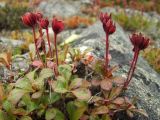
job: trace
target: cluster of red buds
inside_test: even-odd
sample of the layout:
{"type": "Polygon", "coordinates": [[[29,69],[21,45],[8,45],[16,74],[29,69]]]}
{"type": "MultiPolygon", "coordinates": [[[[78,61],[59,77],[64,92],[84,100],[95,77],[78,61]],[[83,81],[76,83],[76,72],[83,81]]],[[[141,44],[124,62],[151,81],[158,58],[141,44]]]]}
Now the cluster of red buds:
{"type": "Polygon", "coordinates": [[[124,85],[124,89],[128,89],[127,88],[131,80],[135,70],[137,61],[138,59],[139,54],[140,50],[143,50],[148,47],[150,41],[151,40],[140,33],[138,34],[139,33],[134,33],[130,36],[130,40],[131,42],[134,47],[133,49],[134,55],[131,65],[130,70],[129,70],[127,79],[124,85]]]}
{"type": "MultiPolygon", "coordinates": [[[[146,37],[140,33],[138,34],[139,33],[134,33],[130,36],[130,40],[132,44],[134,47],[133,49],[134,53],[134,57],[131,64],[130,69],[128,73],[127,79],[124,84],[124,89],[128,89],[127,88],[131,80],[134,73],[135,69],[139,54],[140,50],[143,50],[148,47],[150,39],[146,37]]],[[[113,22],[111,18],[111,15],[109,15],[106,13],[101,13],[100,15],[100,19],[103,25],[104,32],[106,33],[106,62],[105,66],[106,70],[108,70],[109,58],[109,35],[115,32],[116,28],[115,24],[113,24],[113,22]]]]}
{"type": "Polygon", "coordinates": [[[103,28],[106,34],[106,54],[105,58],[106,57],[105,61],[105,65],[106,73],[108,71],[109,57],[109,35],[113,34],[115,32],[116,28],[116,27],[111,18],[111,13],[110,15],[107,13],[100,13],[100,19],[102,23],[103,27],[103,28]]]}
{"type": "MultiPolygon", "coordinates": [[[[47,18],[43,18],[43,14],[39,12],[34,12],[36,13],[30,12],[25,13],[22,17],[22,20],[25,25],[32,28],[33,32],[34,39],[36,52],[39,59],[42,59],[40,55],[39,48],[39,43],[42,43],[43,45],[45,55],[47,56],[47,54],[45,50],[45,46],[44,42],[45,43],[42,37],[43,37],[43,34],[42,29],[45,29],[46,31],[47,39],[49,48],[49,52],[51,59],[53,56],[53,51],[52,53],[51,43],[48,31],[49,24],[49,20],[47,18]],[[36,26],[38,26],[40,35],[38,38],[36,37],[35,30],[36,26]]],[[[52,21],[52,27],[54,34],[54,45],[56,53],[56,62],[58,67],[58,57],[57,42],[56,44],[57,38],[57,34],[58,34],[62,31],[64,30],[64,25],[62,21],[55,18],[53,18],[52,21]]]]}

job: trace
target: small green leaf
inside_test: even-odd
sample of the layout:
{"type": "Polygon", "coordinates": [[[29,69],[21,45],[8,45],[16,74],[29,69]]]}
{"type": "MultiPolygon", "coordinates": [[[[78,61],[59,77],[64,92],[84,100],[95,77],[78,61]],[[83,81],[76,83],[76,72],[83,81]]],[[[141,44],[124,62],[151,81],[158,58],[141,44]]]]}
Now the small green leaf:
{"type": "Polygon", "coordinates": [[[22,99],[22,100],[26,106],[28,112],[32,112],[34,110],[38,108],[38,103],[37,102],[33,102],[31,99],[29,93],[27,96],[27,94],[23,96],[22,99]]]}
{"type": "Polygon", "coordinates": [[[68,90],[68,83],[63,77],[59,76],[57,79],[57,82],[56,80],[54,91],[58,93],[66,93],[68,90]]]}
{"type": "Polygon", "coordinates": [[[5,120],[5,114],[1,109],[0,112],[0,120],[5,120]]]}
{"type": "Polygon", "coordinates": [[[78,101],[74,102],[76,101],[72,101],[68,103],[67,106],[67,111],[69,115],[70,120],[79,120],[80,118],[86,110],[87,109],[87,105],[85,102],[81,101],[78,101]]]}
{"type": "Polygon", "coordinates": [[[61,75],[68,81],[70,79],[71,75],[71,73],[72,69],[70,65],[64,64],[66,65],[59,65],[58,70],[58,71],[60,74],[61,75]]]}
{"type": "Polygon", "coordinates": [[[21,89],[16,88],[14,89],[10,92],[10,93],[8,97],[8,100],[11,101],[12,104],[16,105],[19,100],[21,99],[24,94],[28,93],[28,91],[21,89]]]}
{"type": "Polygon", "coordinates": [[[89,100],[91,96],[91,93],[88,89],[84,88],[79,88],[77,89],[76,89],[72,91],[71,91],[78,99],[83,100],[89,100]]]}
{"type": "Polygon", "coordinates": [[[28,116],[24,116],[19,119],[21,120],[32,120],[32,118],[28,116]]]}
{"type": "Polygon", "coordinates": [[[62,112],[55,108],[50,108],[46,111],[45,118],[47,120],[64,120],[65,118],[64,119],[64,114],[62,112]]]}
{"type": "Polygon", "coordinates": [[[28,73],[26,76],[31,82],[34,81],[35,73],[37,70],[36,68],[34,71],[28,73]]]}
{"type": "Polygon", "coordinates": [[[45,68],[41,70],[39,77],[43,79],[45,79],[49,77],[52,77],[53,75],[53,70],[49,68],[45,68]]]}
{"type": "Polygon", "coordinates": [[[50,94],[43,95],[41,98],[41,103],[43,103],[45,105],[53,104],[54,103],[60,99],[61,97],[62,96],[58,93],[54,92],[53,93],[52,92],[50,96],[50,94]]]}
{"type": "Polygon", "coordinates": [[[6,99],[3,103],[3,109],[8,112],[12,112],[11,111],[13,107],[13,105],[11,104],[12,103],[7,100],[6,99]]]}

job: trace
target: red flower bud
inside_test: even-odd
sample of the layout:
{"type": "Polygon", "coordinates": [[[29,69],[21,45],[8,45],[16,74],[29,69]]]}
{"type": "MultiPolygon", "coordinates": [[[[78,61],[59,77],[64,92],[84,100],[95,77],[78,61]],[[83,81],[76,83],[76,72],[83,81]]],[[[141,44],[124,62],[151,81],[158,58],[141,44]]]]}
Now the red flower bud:
{"type": "Polygon", "coordinates": [[[41,18],[42,19],[43,18],[43,14],[41,12],[38,12],[34,13],[36,16],[37,21],[39,22],[41,18]]]}
{"type": "Polygon", "coordinates": [[[102,23],[107,22],[110,18],[111,20],[111,13],[109,16],[108,13],[100,13],[100,19],[102,23]]]}
{"type": "Polygon", "coordinates": [[[55,34],[56,33],[57,34],[64,30],[64,25],[62,21],[58,20],[55,18],[53,18],[52,23],[52,28],[55,34]]]}
{"type": "Polygon", "coordinates": [[[36,15],[34,13],[28,12],[26,13],[22,16],[22,22],[26,25],[30,27],[34,27],[36,24],[36,15]]]}
{"type": "Polygon", "coordinates": [[[40,19],[40,24],[41,28],[46,29],[48,28],[49,22],[47,18],[45,19],[40,19]]]}
{"type": "Polygon", "coordinates": [[[108,34],[111,34],[115,32],[116,28],[115,24],[113,24],[113,22],[111,18],[111,14],[109,15],[106,13],[100,13],[100,19],[103,25],[103,27],[104,31],[108,34]]]}
{"type": "Polygon", "coordinates": [[[131,43],[135,46],[134,47],[133,51],[135,51],[136,48],[139,48],[137,49],[142,50],[148,47],[150,40],[149,38],[145,37],[140,33],[139,34],[135,33],[133,34],[131,35],[133,36],[130,36],[131,43]]]}

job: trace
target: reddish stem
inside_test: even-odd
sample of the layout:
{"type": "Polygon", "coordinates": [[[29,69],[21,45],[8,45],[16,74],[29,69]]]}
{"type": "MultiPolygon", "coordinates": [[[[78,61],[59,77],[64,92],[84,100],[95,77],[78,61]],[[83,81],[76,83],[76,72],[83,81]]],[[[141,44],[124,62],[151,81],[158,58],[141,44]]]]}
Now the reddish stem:
{"type": "Polygon", "coordinates": [[[105,68],[107,73],[108,70],[109,58],[108,59],[109,53],[109,38],[108,40],[109,36],[107,32],[106,34],[106,57],[105,68]]]}
{"type": "Polygon", "coordinates": [[[57,35],[58,34],[54,33],[54,43],[56,54],[56,63],[58,67],[58,57],[57,44],[57,35]]]}
{"type": "Polygon", "coordinates": [[[138,60],[139,50],[137,47],[135,50],[134,57],[131,64],[130,70],[129,70],[127,79],[125,83],[124,84],[124,89],[128,89],[127,88],[131,80],[135,70],[137,61],[138,60]]]}
{"type": "Polygon", "coordinates": [[[44,43],[44,47],[43,50],[46,57],[46,50],[45,45],[45,41],[42,39],[43,35],[41,26],[39,24],[39,30],[40,36],[44,43]]]}
{"type": "Polygon", "coordinates": [[[48,27],[46,30],[47,38],[49,49],[50,57],[53,57],[51,48],[49,35],[48,31],[48,27]]]}
{"type": "Polygon", "coordinates": [[[35,47],[38,58],[39,60],[41,58],[39,52],[39,51],[36,44],[36,38],[35,29],[36,28],[32,27],[33,35],[34,35],[34,39],[35,47]]]}

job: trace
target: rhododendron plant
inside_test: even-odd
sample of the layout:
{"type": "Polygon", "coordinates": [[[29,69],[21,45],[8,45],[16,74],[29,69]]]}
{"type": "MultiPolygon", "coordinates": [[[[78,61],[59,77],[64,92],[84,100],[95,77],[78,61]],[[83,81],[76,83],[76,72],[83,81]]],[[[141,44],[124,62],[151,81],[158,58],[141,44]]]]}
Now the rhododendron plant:
{"type": "MultiPolygon", "coordinates": [[[[52,43],[49,38],[48,30],[49,24],[49,20],[43,17],[42,13],[37,12],[35,13],[26,13],[22,18],[23,23],[33,29],[36,53],[39,59],[33,57],[30,62],[30,67],[23,73],[15,77],[19,71],[12,70],[12,60],[13,58],[10,53],[0,54],[0,66],[3,65],[13,74],[9,78],[9,82],[4,84],[0,82],[0,120],[117,120],[120,118],[115,114],[125,112],[127,114],[125,117],[129,118],[133,117],[133,113],[139,113],[147,117],[147,114],[142,110],[136,108],[133,101],[123,94],[128,86],[133,75],[138,58],[139,52],[147,47],[149,43],[149,39],[140,34],[134,33],[130,38],[131,41],[134,47],[134,58],[129,71],[127,80],[120,76],[114,76],[113,72],[117,70],[118,66],[109,66],[109,36],[116,31],[116,27],[108,13],[101,13],[100,18],[103,25],[103,28],[106,34],[106,60],[104,66],[104,60],[93,56],[92,54],[88,54],[92,50],[89,48],[82,51],[77,48],[71,48],[68,44],[62,45],[57,47],[57,35],[64,30],[64,26],[63,22],[55,18],[51,21],[54,34],[54,49],[52,52],[52,43]],[[49,47],[49,51],[46,51],[46,45],[42,29],[46,30],[47,39],[49,47]],[[35,36],[36,27],[38,28],[39,36],[35,36]]],[[[35,50],[31,49],[32,53],[35,50]]]]}

